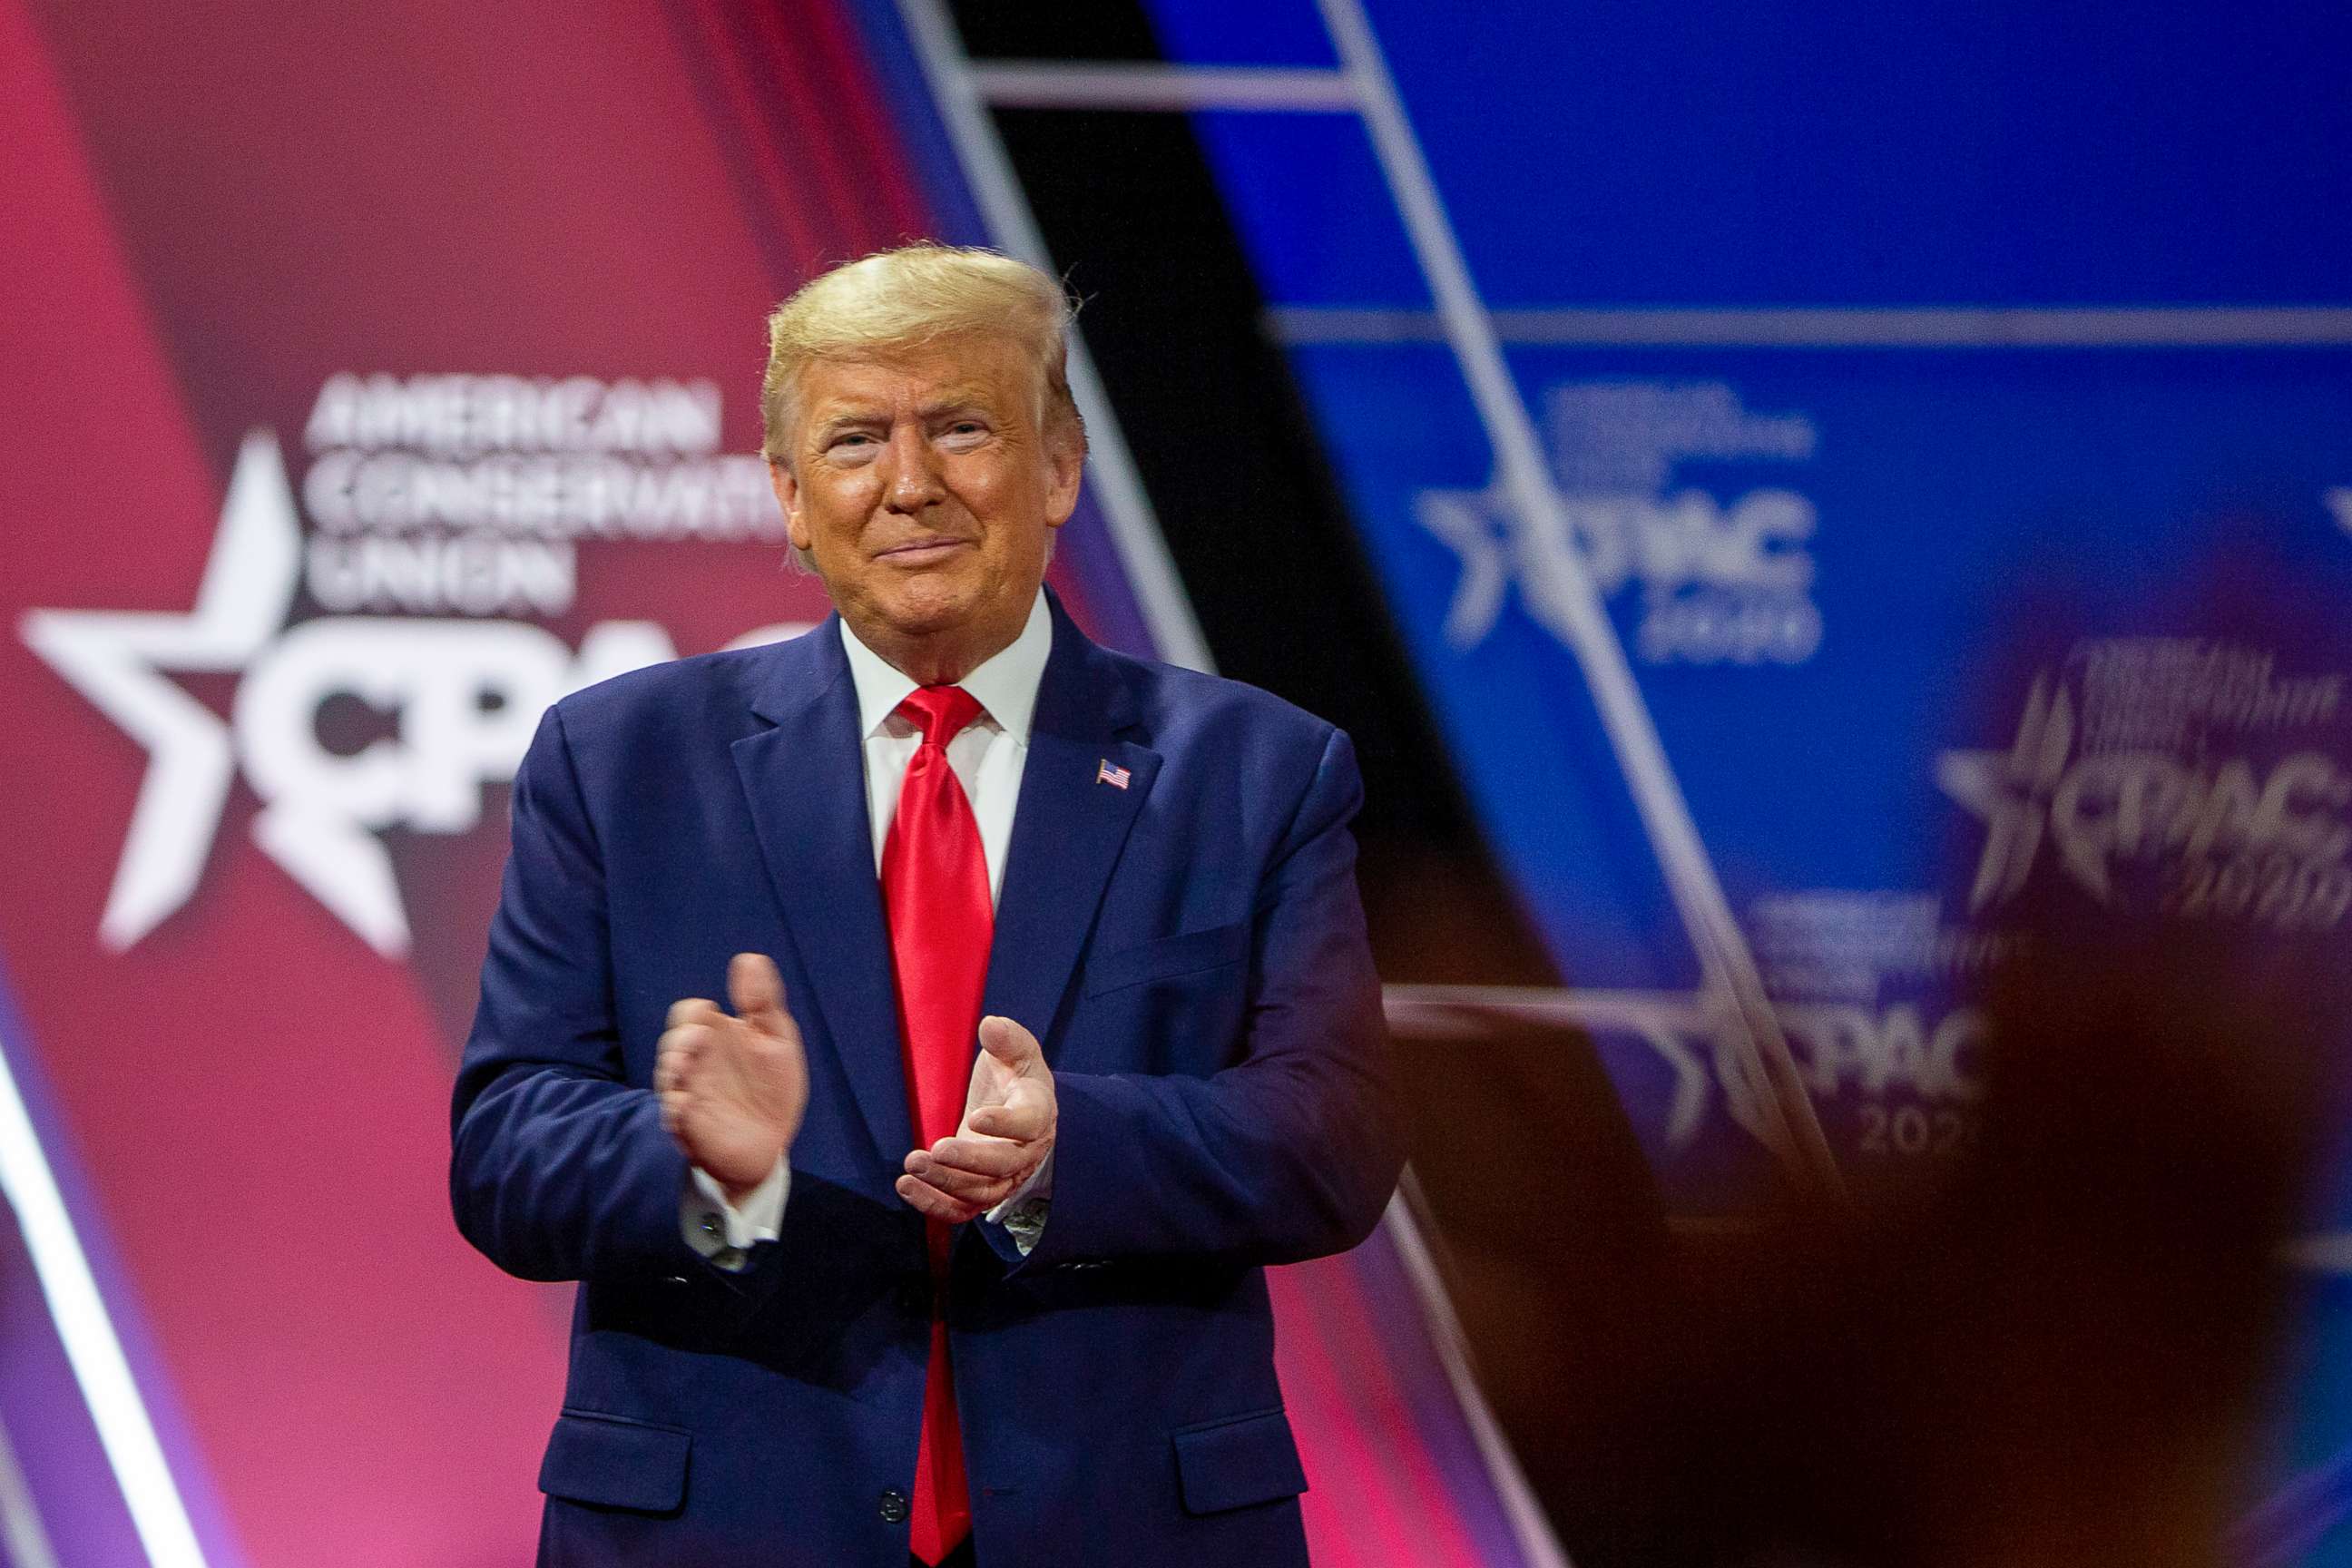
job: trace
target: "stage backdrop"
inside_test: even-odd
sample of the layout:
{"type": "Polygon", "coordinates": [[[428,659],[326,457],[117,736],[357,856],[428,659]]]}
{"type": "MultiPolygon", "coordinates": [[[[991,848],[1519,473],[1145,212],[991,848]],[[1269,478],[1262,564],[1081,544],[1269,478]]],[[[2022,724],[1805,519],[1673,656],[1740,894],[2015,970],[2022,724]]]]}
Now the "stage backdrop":
{"type": "MultiPolygon", "coordinates": [[[[1591,1029],[1677,1210],[1704,1215],[1738,1204],[1777,1140],[1797,1166],[1867,1181],[1965,1149],[1975,1136],[1979,1019],[1965,996],[2015,935],[2009,910],[2031,875],[2050,874],[2111,903],[2285,934],[2352,930],[2352,743],[2344,648],[2199,627],[2195,574],[2259,556],[2282,592],[2352,604],[2352,295],[2347,284],[2352,23],[2339,7],[2198,5],[2116,17],[2019,5],[1566,7],[1527,0],[1459,9],[1391,0],[1271,0],[1247,8],[1152,4],[1171,60],[1274,72],[1211,85],[1195,121],[1408,646],[1487,831],[1570,988],[1558,1007],[1591,1029]],[[1778,1102],[1748,1054],[1787,1049],[1778,1102]]],[[[2307,1349],[2243,1544],[2248,1562],[2351,1563],[2352,1318],[2339,1278],[2352,1205],[2323,1195],[2313,1213],[2307,1349]]]]}
{"type": "MultiPolygon", "coordinates": [[[[0,876],[0,1551],[14,1566],[516,1564],[531,1552],[538,1455],[559,1405],[569,1292],[502,1277],[456,1236],[445,1195],[448,1094],[505,847],[507,783],[541,709],[567,689],[637,665],[795,632],[825,613],[820,588],[790,570],[757,441],[764,311],[821,265],[921,235],[987,240],[892,15],[834,5],[580,4],[546,15],[432,0],[306,13],[257,3],[177,8],[0,0],[0,425],[1,769],[9,847],[0,876]]],[[[1386,1237],[1354,1258],[1282,1276],[1283,1370],[1307,1464],[1318,1560],[1347,1565],[1518,1561],[1401,1257],[1386,1237]]],[[[1080,622],[1114,645],[1171,653],[1166,583],[1140,587],[1092,495],[1064,539],[1054,578],[1080,622]]]]}

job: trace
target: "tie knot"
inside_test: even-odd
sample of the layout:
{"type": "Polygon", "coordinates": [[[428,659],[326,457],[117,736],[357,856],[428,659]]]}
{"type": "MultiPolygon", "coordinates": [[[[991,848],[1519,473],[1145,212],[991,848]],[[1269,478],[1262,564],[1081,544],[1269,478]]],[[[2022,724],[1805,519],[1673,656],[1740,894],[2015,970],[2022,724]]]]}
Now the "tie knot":
{"type": "Polygon", "coordinates": [[[980,715],[982,706],[976,698],[957,685],[919,687],[899,704],[897,711],[923,733],[925,743],[943,747],[980,715]]]}

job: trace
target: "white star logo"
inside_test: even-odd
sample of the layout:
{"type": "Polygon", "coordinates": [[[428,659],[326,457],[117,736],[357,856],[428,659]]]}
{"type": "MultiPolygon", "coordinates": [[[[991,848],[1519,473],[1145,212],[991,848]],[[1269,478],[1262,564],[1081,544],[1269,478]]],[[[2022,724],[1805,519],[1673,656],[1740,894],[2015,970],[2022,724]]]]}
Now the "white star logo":
{"type": "Polygon", "coordinates": [[[1491,491],[1427,490],[1416,497],[1415,514],[1422,526],[1456,551],[1462,569],[1444,627],[1448,643],[1459,650],[1476,647],[1493,629],[1501,613],[1517,559],[1508,525],[1501,514],[1507,502],[1491,491]]]}
{"type": "MultiPolygon", "coordinates": [[[[288,626],[302,569],[303,534],[278,440],[257,428],[242,444],[194,606],[188,614],[62,609],[28,611],[20,625],[26,642],[105,715],[148,750],[150,759],[99,931],[102,944],[119,952],[134,944],[189,901],[211,854],[232,781],[240,770],[261,804],[250,827],[254,843],[349,928],[388,959],[406,953],[412,934],[392,859],[378,834],[395,826],[430,835],[468,834],[481,821],[484,787],[510,780],[545,708],[571,689],[677,656],[667,630],[653,620],[610,620],[588,627],[576,652],[544,626],[502,618],[330,615],[288,626]],[[394,718],[393,731],[350,752],[324,745],[317,730],[323,703],[347,694],[394,718]],[[237,687],[227,722],[180,686],[169,672],[236,675],[237,687]]],[[[806,631],[805,623],[779,623],[745,633],[729,647],[751,647],[806,631]]]]}
{"type": "Polygon", "coordinates": [[[2032,684],[2014,742],[2008,751],[1951,751],[1940,754],[1936,779],[1946,794],[1986,822],[1987,837],[1969,900],[1971,911],[2017,894],[2028,878],[2048,826],[2048,800],[2063,777],[2075,732],[2071,700],[2063,688],[2053,688],[2044,676],[2032,684]]]}
{"type": "Polygon", "coordinates": [[[27,612],[21,625],[26,642],[96,707],[148,750],[150,760],[100,924],[100,939],[111,950],[128,949],[187,901],[210,852],[235,769],[231,738],[222,720],[163,673],[240,671],[285,625],[299,579],[299,525],[278,444],[268,430],[256,430],[244,440],[228,488],[214,546],[192,610],[188,614],[45,609],[27,612]]]}

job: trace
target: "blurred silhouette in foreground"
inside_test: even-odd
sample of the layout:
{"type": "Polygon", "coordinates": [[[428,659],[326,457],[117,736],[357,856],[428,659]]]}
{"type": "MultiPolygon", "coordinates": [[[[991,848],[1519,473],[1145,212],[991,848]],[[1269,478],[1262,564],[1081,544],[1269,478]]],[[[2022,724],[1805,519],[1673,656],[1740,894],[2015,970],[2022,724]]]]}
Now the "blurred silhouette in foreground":
{"type": "Polygon", "coordinates": [[[1854,1214],[1794,1213],[1757,1235],[1754,1250],[1695,1268],[1664,1409],[1679,1464],[1662,1487],[1661,1537],[1683,1561],[1954,1564],[2220,1563],[2288,1283],[2279,1260],[2320,1143],[2325,1045],[2340,1037],[2341,1008],[2305,943],[2262,944],[2164,921],[2085,929],[2052,910],[1988,998],[1991,1028],[1982,1142],[1927,1189],[1873,1199],[1854,1214]]]}
{"type": "MultiPolygon", "coordinates": [[[[2074,635],[2109,617],[2049,616],[2027,667],[2040,694],[2001,784],[2019,803],[2008,849],[1966,867],[1951,908],[1995,906],[2009,957],[1970,986],[1986,1016],[1979,1137],[1931,1168],[1831,1198],[1770,1194],[1751,1227],[1674,1237],[1640,1216],[1613,1215],[1607,1247],[1538,1245],[1548,1219],[1455,1224],[1439,1206],[1473,1356],[1529,1479],[1580,1568],[1634,1563],[1925,1568],[2224,1563],[2293,1283],[2284,1258],[2341,1114],[2336,1068],[2346,1036],[2347,748],[2339,658],[2325,620],[2282,610],[2275,571],[2209,572],[2187,610],[2137,605],[2126,626],[2167,626],[2165,636],[2074,635]],[[1593,1258],[1616,1269],[1595,1307],[1593,1258]]],[[[1530,1217],[1546,1203],[1509,1138],[1491,1137],[1494,1190],[1518,1193],[1530,1217]]],[[[1549,1166],[1573,1167],[1576,1128],[1562,1119],[1549,1166]]]]}

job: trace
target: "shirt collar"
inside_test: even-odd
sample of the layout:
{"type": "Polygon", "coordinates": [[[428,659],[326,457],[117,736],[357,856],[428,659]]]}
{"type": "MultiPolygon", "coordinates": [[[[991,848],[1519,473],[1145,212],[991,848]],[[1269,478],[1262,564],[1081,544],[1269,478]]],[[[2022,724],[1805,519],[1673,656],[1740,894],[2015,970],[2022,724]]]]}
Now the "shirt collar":
{"type": "MultiPolygon", "coordinates": [[[[1013,642],[966,675],[959,684],[977,700],[998,728],[1025,746],[1036,698],[1052,644],[1052,621],[1041,587],[1024,626],[1013,642]]],[[[918,684],[866,646],[842,618],[838,627],[856,693],[862,736],[877,734],[918,684]]]]}

